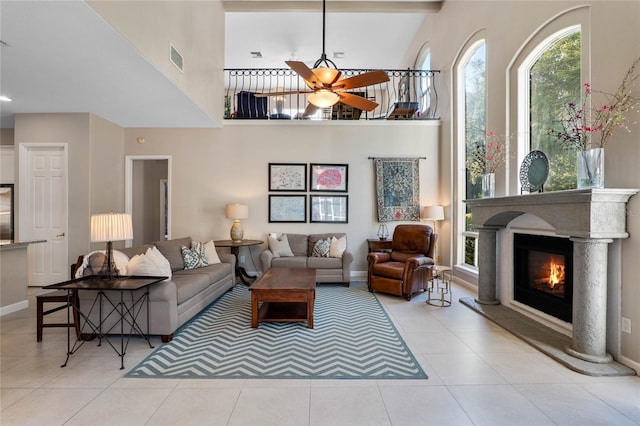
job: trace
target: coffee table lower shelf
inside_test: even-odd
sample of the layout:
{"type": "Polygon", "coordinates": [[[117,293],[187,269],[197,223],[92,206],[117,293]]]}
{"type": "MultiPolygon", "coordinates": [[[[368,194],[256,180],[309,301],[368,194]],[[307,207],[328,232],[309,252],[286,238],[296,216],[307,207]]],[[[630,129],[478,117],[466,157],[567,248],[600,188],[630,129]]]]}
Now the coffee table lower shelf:
{"type": "MultiPolygon", "coordinates": [[[[304,322],[308,321],[307,314],[308,304],[305,302],[264,302],[260,307],[258,315],[258,322],[304,322]]],[[[313,327],[312,322],[309,328],[313,327]]]]}

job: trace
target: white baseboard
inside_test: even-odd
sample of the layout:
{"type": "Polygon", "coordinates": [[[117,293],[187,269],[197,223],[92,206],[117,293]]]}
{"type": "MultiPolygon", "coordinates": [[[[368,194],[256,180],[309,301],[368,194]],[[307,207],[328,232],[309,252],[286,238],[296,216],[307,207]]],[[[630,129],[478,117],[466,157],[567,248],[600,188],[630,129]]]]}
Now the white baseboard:
{"type": "Polygon", "coordinates": [[[28,300],[24,300],[7,306],[1,307],[0,308],[0,316],[3,316],[23,309],[27,309],[29,307],[29,303],[28,300]]]}
{"type": "Polygon", "coordinates": [[[623,364],[628,367],[634,369],[637,375],[640,375],[640,363],[634,361],[627,358],[623,356],[619,356],[616,360],[622,364],[623,364]]]}

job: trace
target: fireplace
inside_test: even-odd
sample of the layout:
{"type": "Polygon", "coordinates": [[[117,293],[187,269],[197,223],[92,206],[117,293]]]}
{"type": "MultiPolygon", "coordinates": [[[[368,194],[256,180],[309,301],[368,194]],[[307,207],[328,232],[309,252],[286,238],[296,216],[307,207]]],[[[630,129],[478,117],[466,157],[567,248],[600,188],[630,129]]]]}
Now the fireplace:
{"type": "Polygon", "coordinates": [[[573,272],[573,243],[567,238],[515,233],[514,238],[514,299],[522,303],[567,322],[572,322],[573,272]]]}

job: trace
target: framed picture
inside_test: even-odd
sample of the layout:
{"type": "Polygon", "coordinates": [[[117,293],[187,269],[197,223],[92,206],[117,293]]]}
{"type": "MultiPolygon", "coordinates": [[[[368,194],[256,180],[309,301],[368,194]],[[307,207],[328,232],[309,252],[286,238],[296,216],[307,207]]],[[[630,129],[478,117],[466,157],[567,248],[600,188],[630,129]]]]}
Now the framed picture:
{"type": "Polygon", "coordinates": [[[348,164],[310,164],[310,191],[333,192],[347,192],[348,188],[348,164]]]}
{"type": "Polygon", "coordinates": [[[306,191],[306,179],[307,167],[306,163],[269,163],[269,191],[306,191]]]}
{"type": "Polygon", "coordinates": [[[269,194],[269,223],[287,222],[300,223],[306,223],[306,195],[273,195],[269,194]]]}
{"type": "Polygon", "coordinates": [[[310,222],[315,223],[348,223],[348,195],[310,195],[310,222]]]}

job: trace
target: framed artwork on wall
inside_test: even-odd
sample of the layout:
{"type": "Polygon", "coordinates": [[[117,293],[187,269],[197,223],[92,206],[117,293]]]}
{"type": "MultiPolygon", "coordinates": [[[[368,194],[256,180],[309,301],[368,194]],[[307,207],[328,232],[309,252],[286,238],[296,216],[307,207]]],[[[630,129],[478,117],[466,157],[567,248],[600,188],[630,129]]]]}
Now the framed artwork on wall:
{"type": "Polygon", "coordinates": [[[306,223],[306,195],[273,195],[269,194],[269,223],[306,223]]]}
{"type": "Polygon", "coordinates": [[[284,191],[306,191],[306,183],[307,163],[269,163],[269,192],[284,191]]]}
{"type": "Polygon", "coordinates": [[[348,223],[348,195],[310,195],[310,223],[348,223]]]}
{"type": "Polygon", "coordinates": [[[310,191],[327,192],[347,192],[348,188],[348,164],[310,164],[310,191]]]}

